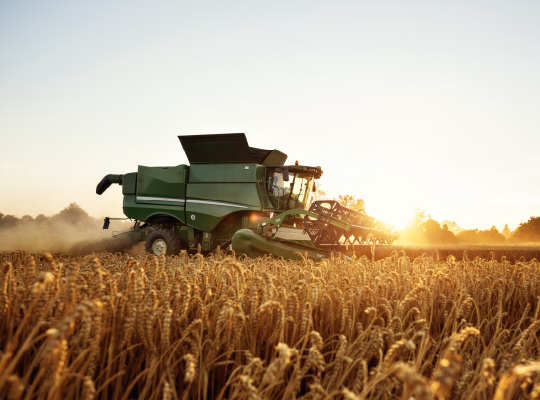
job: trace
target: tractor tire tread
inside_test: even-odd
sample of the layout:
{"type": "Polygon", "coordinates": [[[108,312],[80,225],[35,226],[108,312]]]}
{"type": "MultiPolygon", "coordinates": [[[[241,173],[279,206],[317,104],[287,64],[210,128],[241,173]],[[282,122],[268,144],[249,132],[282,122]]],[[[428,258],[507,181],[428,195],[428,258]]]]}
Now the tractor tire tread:
{"type": "Polygon", "coordinates": [[[175,233],[169,229],[158,229],[150,234],[147,239],[145,245],[145,249],[147,253],[152,253],[152,245],[155,239],[159,238],[164,239],[167,243],[167,250],[166,255],[178,255],[182,248],[181,241],[179,237],[175,233]]]}

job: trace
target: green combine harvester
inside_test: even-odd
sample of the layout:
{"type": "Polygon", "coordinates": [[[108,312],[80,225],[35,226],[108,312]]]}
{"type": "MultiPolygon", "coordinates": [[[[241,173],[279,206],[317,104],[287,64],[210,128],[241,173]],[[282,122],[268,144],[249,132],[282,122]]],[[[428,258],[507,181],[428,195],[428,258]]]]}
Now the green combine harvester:
{"type": "MultiPolygon", "coordinates": [[[[244,133],[227,134],[178,136],[190,164],[167,167],[138,166],[138,171],[121,175],[108,175],[97,185],[96,192],[99,196],[113,184],[122,185],[124,215],[135,222],[133,229],[121,234],[131,236],[134,240],[145,241],[146,251],[159,255],[164,252],[169,255],[178,254],[181,250],[208,253],[217,248],[226,249],[230,246],[237,254],[258,257],[268,254],[287,259],[296,258],[295,253],[306,254],[315,261],[327,257],[334,251],[352,255],[356,246],[376,244],[390,244],[399,237],[393,227],[363,213],[347,208],[332,200],[311,201],[310,208],[311,193],[316,190],[315,180],[320,178],[323,172],[320,167],[297,165],[285,165],[288,156],[279,150],[267,150],[250,147],[244,133]]],[[[106,217],[103,228],[108,229],[111,220],[121,219],[106,217]]]]}

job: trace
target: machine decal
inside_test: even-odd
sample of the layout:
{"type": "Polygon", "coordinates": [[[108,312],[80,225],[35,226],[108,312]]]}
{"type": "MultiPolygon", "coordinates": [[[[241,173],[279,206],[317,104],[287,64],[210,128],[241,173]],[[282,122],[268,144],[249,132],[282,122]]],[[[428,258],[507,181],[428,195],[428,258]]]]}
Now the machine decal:
{"type": "Polygon", "coordinates": [[[185,200],[181,199],[162,198],[158,197],[150,197],[142,196],[138,196],[137,195],[136,200],[147,201],[163,201],[172,202],[185,203],[185,200]]]}
{"type": "Polygon", "coordinates": [[[185,201],[188,203],[203,204],[213,205],[224,206],[240,208],[246,209],[249,207],[245,206],[237,205],[233,204],[217,202],[200,200],[193,200],[189,199],[185,201]]]}

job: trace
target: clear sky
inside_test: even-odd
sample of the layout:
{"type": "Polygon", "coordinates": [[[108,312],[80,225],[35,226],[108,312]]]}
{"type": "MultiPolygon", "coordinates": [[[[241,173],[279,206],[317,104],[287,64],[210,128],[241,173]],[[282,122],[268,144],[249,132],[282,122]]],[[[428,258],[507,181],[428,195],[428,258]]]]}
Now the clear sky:
{"type": "Polygon", "coordinates": [[[246,132],[250,146],[279,149],[289,154],[289,162],[323,166],[322,186],[333,194],[353,194],[365,199],[368,213],[401,227],[419,206],[437,220],[453,220],[464,228],[515,227],[540,211],[540,1],[268,1],[94,1],[0,2],[0,212],[18,215],[54,214],[74,200],[95,216],[122,216],[120,187],[114,186],[101,196],[95,195],[95,187],[105,174],[135,172],[138,165],[176,165],[187,162],[176,135],[246,132]]]}

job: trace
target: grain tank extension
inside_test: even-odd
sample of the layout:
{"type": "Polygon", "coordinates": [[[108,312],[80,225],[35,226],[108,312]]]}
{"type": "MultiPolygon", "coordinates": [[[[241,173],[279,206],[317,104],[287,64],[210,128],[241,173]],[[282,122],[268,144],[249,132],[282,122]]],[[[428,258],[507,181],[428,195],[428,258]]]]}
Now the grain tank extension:
{"type": "MultiPolygon", "coordinates": [[[[113,184],[121,185],[123,196],[123,210],[126,217],[134,221],[133,229],[126,234],[146,243],[146,250],[155,254],[177,254],[182,250],[209,252],[219,246],[223,249],[231,245],[235,253],[255,257],[267,254],[293,259],[295,252],[306,253],[315,260],[327,257],[331,251],[351,252],[353,245],[392,243],[398,237],[392,227],[364,214],[346,208],[334,201],[314,201],[307,211],[315,184],[323,172],[320,167],[297,165],[286,165],[287,155],[278,150],[267,150],[250,147],[244,134],[227,134],[178,136],[190,164],[165,167],[139,166],[137,172],[105,176],[97,186],[96,193],[100,195],[113,184]]],[[[103,229],[108,229],[111,218],[106,217],[103,229]]]]}

